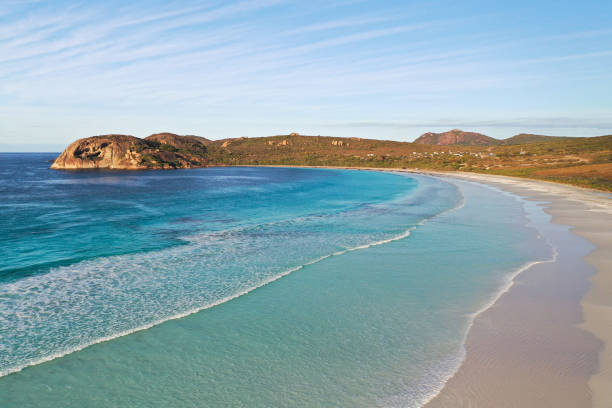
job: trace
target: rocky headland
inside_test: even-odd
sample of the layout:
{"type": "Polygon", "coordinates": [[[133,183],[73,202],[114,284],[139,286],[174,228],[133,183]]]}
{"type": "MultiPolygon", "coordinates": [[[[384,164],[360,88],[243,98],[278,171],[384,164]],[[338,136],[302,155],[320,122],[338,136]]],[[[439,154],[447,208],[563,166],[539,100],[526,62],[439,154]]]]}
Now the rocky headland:
{"type": "Polygon", "coordinates": [[[114,134],[89,137],[77,140],[68,146],[52,164],[51,169],[120,169],[127,170],[205,167],[207,163],[206,153],[209,140],[198,136],[181,136],[170,133],[158,133],[142,139],[128,135],[120,135],[114,134]]]}

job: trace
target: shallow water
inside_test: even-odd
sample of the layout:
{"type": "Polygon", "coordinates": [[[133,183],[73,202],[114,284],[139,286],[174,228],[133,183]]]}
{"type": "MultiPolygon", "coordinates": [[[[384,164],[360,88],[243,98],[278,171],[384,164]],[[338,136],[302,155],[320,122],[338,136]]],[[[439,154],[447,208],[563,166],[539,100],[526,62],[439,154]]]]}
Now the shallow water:
{"type": "Polygon", "coordinates": [[[219,168],[148,172],[58,172],[48,170],[47,155],[0,155],[2,210],[0,245],[0,372],[0,397],[11,406],[343,406],[417,406],[436,391],[462,358],[464,336],[475,312],[491,299],[516,269],[529,262],[551,257],[550,247],[528,226],[521,201],[496,191],[466,183],[454,184],[423,176],[360,171],[274,168],[219,168]]]}

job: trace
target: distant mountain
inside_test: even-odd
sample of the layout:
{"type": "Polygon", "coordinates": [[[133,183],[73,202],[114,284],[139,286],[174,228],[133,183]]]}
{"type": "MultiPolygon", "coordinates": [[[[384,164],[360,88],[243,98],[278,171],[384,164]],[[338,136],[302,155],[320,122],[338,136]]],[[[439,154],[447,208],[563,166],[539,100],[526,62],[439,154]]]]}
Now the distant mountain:
{"type": "Polygon", "coordinates": [[[467,132],[457,129],[453,129],[453,130],[441,133],[437,133],[429,132],[422,135],[414,141],[414,143],[432,145],[454,145],[477,146],[492,146],[501,144],[500,140],[475,132],[467,132]]]}
{"type": "Polygon", "coordinates": [[[539,135],[523,133],[502,140],[493,138],[477,132],[467,132],[457,129],[441,133],[435,133],[431,132],[425,133],[415,140],[414,143],[420,144],[445,146],[450,145],[477,146],[487,146],[514,145],[535,143],[548,142],[568,139],[569,137],[539,135]]]}

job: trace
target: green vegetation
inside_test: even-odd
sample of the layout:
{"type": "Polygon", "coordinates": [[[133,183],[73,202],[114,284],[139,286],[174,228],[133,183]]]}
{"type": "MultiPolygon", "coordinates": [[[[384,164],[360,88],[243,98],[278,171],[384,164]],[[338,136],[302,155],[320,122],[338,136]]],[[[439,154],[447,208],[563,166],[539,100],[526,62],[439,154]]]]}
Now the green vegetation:
{"type": "Polygon", "coordinates": [[[528,144],[529,143],[546,142],[556,140],[571,139],[568,137],[546,136],[542,135],[528,134],[519,134],[512,137],[502,140],[501,144],[506,145],[528,144]]]}
{"type": "Polygon", "coordinates": [[[168,144],[159,144],[161,145],[157,148],[161,151],[170,152],[176,152],[180,150],[176,147],[168,144]]]}

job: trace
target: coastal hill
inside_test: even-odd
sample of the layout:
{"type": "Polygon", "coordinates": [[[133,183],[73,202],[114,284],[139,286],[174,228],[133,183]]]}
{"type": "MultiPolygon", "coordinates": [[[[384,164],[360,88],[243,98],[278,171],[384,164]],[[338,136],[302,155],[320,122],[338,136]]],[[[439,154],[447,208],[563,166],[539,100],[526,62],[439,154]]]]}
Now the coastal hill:
{"type": "Polygon", "coordinates": [[[472,132],[466,132],[458,129],[454,129],[446,132],[438,133],[428,132],[422,135],[413,142],[418,144],[439,145],[445,145],[443,146],[451,145],[488,146],[501,144],[501,141],[480,133],[472,132]]]}
{"type": "Polygon", "coordinates": [[[458,129],[454,129],[449,131],[441,133],[437,133],[429,132],[425,133],[416,139],[413,143],[422,144],[448,146],[452,145],[475,146],[487,146],[510,145],[524,144],[542,142],[547,142],[557,140],[568,139],[568,137],[550,136],[521,133],[506,139],[497,139],[480,133],[463,131],[458,129]]]}
{"type": "Polygon", "coordinates": [[[203,137],[190,135],[181,136],[171,133],[164,132],[148,136],[143,140],[156,142],[162,144],[172,145],[178,149],[200,151],[202,150],[205,154],[207,144],[208,146],[212,141],[203,137]]]}
{"type": "Polygon", "coordinates": [[[90,137],[78,140],[69,145],[65,150],[54,162],[50,168],[55,169],[121,169],[132,170],[154,168],[166,169],[175,168],[204,167],[207,163],[206,156],[208,139],[195,136],[180,136],[169,133],[159,133],[143,139],[132,136],[115,134],[90,137]]]}
{"type": "Polygon", "coordinates": [[[96,136],[78,140],[70,145],[53,163],[52,169],[169,169],[214,166],[245,165],[329,166],[375,168],[400,168],[426,170],[465,171],[507,175],[556,181],[612,191],[612,135],[595,137],[556,137],[521,134],[492,145],[438,145],[357,138],[344,138],[325,136],[306,136],[295,133],[264,137],[211,140],[196,136],[181,136],[170,133],[159,133],[142,139],[124,135],[96,136]]]}
{"type": "Polygon", "coordinates": [[[555,136],[551,136],[531,134],[522,133],[506,139],[501,140],[501,144],[506,145],[526,144],[530,143],[547,142],[557,140],[569,139],[569,137],[555,136]]]}

